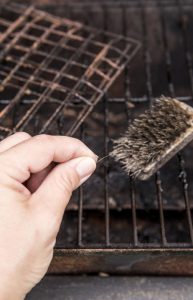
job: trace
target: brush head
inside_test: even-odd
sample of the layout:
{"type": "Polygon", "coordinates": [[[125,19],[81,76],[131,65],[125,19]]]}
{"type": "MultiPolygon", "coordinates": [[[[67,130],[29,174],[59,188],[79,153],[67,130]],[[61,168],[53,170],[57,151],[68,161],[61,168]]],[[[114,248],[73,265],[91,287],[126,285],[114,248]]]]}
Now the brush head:
{"type": "Polygon", "coordinates": [[[134,120],[132,124],[128,128],[122,137],[114,141],[113,150],[110,154],[115,160],[120,162],[124,169],[129,175],[143,180],[148,178],[152,175],[172,157],[193,139],[193,109],[189,106],[175,99],[162,97],[155,101],[151,108],[134,120]]]}

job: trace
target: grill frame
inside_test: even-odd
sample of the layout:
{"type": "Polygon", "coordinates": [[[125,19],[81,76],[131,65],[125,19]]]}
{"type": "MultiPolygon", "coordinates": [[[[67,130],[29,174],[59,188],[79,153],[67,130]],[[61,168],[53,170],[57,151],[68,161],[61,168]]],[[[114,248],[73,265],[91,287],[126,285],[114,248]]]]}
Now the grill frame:
{"type": "MultiPolygon", "coordinates": [[[[183,152],[177,156],[178,161],[180,180],[183,194],[182,198],[185,204],[186,219],[188,224],[187,230],[189,231],[188,243],[168,243],[166,239],[166,234],[165,217],[166,211],[162,189],[162,175],[158,172],[154,179],[154,185],[156,189],[156,199],[158,206],[160,233],[161,238],[160,243],[139,243],[138,220],[139,209],[136,204],[136,183],[130,179],[129,184],[129,196],[130,204],[127,208],[131,211],[132,233],[132,243],[112,243],[111,240],[110,220],[113,209],[110,205],[109,200],[109,173],[110,163],[107,159],[104,166],[104,207],[100,208],[103,212],[105,233],[105,240],[97,244],[83,242],[83,223],[82,219],[86,211],[84,200],[85,188],[80,188],[78,195],[78,206],[70,206],[65,214],[75,210],[78,214],[76,245],[67,246],[64,250],[64,246],[55,248],[55,255],[51,266],[49,272],[54,273],[95,273],[102,272],[124,274],[189,275],[193,275],[193,258],[192,254],[193,246],[191,206],[189,192],[189,184],[190,178],[188,177],[183,152]]],[[[148,1],[145,6],[142,1],[132,1],[128,3],[124,1],[103,3],[96,2],[94,5],[102,7],[104,14],[108,15],[108,9],[112,7],[124,9],[126,7],[139,9],[142,29],[142,42],[143,46],[142,51],[143,59],[144,63],[146,92],[144,96],[132,96],[130,72],[128,67],[125,72],[124,83],[126,91],[124,97],[112,97],[107,94],[103,97],[104,133],[104,144],[103,155],[108,154],[109,146],[109,107],[113,102],[124,106],[128,119],[129,123],[133,117],[130,107],[136,104],[150,103],[155,100],[152,85],[151,55],[147,39],[147,29],[146,8],[159,6],[161,18],[161,25],[165,51],[165,58],[164,59],[168,82],[168,96],[175,96],[182,101],[186,101],[191,104],[193,99],[193,68],[191,54],[186,34],[186,24],[182,29],[183,42],[190,85],[190,94],[180,96],[176,95],[172,77],[171,53],[168,47],[166,29],[165,9],[169,6],[179,7],[179,17],[183,25],[183,8],[193,3],[189,1],[164,1],[160,2],[148,1]]],[[[73,9],[79,9],[83,11],[94,3],[84,2],[61,5],[68,8],[68,17],[73,16],[73,9]]],[[[78,136],[85,140],[85,125],[84,122],[78,136]]],[[[126,18],[123,18],[123,34],[127,34],[126,18]]],[[[103,29],[107,29],[107,24],[103,23],[103,29]]],[[[126,210],[126,206],[123,202],[122,210],[126,210]]],[[[49,10],[52,6],[42,6],[49,10]]],[[[87,208],[92,216],[92,208],[87,208]]],[[[174,206],[174,213],[179,209],[174,206]]],[[[87,17],[84,22],[88,21],[87,17]]],[[[141,210],[145,211],[145,207],[141,210]]]]}

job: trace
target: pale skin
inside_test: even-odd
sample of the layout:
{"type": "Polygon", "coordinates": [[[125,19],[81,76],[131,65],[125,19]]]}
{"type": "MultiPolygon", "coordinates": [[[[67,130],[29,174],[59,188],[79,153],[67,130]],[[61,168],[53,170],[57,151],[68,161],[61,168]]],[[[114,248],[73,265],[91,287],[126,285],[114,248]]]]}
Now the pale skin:
{"type": "Polygon", "coordinates": [[[21,132],[13,135],[7,138],[0,143],[0,275],[0,299],[5,300],[20,300],[24,299],[26,295],[42,278],[45,274],[49,266],[53,256],[53,249],[64,212],[73,191],[91,176],[96,167],[97,156],[85,145],[80,141],[76,139],[68,137],[41,135],[32,137],[26,133],[21,132]]]}

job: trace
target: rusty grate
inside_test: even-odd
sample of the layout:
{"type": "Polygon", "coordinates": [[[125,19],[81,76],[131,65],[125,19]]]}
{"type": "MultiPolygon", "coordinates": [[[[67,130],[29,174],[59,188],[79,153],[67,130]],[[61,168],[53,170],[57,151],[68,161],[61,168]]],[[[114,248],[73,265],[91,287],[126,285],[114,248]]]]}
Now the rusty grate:
{"type": "Polygon", "coordinates": [[[78,118],[70,123],[70,127],[65,129],[68,135],[72,135],[77,129],[88,114],[102,97],[121,72],[126,64],[135,54],[140,45],[133,39],[93,29],[80,23],[55,17],[44,12],[37,10],[32,7],[25,8],[19,5],[10,4],[1,8],[0,15],[0,40],[1,44],[0,61],[0,97],[1,101],[0,132],[2,136],[5,136],[19,130],[25,130],[34,134],[35,127],[33,122],[38,123],[38,133],[42,133],[48,130],[49,126],[57,117],[60,112],[70,104],[76,103],[79,108],[78,114],[78,118]],[[10,117],[15,114],[13,123],[10,117]],[[22,106],[23,101],[26,105],[22,106]],[[43,111],[47,112],[42,115],[43,111]]]}
{"type": "MultiPolygon", "coordinates": [[[[192,225],[193,193],[192,183],[193,177],[192,150],[192,142],[184,151],[174,158],[147,182],[132,181],[122,172],[121,168],[110,159],[99,165],[96,172],[89,181],[74,194],[66,212],[58,239],[55,259],[51,268],[51,272],[100,272],[140,274],[144,273],[153,274],[192,274],[192,267],[193,229],[192,225]]],[[[133,1],[129,2],[119,1],[103,4],[97,3],[79,3],[68,5],[68,13],[75,19],[87,20],[90,24],[104,28],[110,28],[129,37],[133,33],[142,42],[142,46],[131,66],[127,68],[121,80],[116,83],[116,88],[106,95],[84,122],[76,136],[81,138],[102,157],[107,154],[111,146],[111,139],[116,138],[124,131],[130,121],[147,108],[154,100],[158,96],[162,94],[176,97],[192,106],[193,93],[192,32],[193,24],[192,3],[180,1],[150,1],[146,4],[142,1],[133,1]]]]}

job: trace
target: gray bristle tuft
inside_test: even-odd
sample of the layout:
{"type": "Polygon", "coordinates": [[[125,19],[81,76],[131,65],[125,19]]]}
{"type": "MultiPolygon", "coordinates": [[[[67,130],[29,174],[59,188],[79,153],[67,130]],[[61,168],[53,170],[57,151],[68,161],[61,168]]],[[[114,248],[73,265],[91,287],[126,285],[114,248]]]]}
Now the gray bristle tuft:
{"type": "Polygon", "coordinates": [[[162,97],[155,101],[151,108],[134,120],[132,124],[128,128],[124,135],[118,139],[114,141],[113,151],[110,154],[115,160],[120,162],[126,172],[133,177],[138,177],[148,165],[159,159],[163,154],[175,141],[180,136],[191,126],[190,122],[191,116],[188,112],[178,105],[176,100],[174,99],[162,97]]]}

